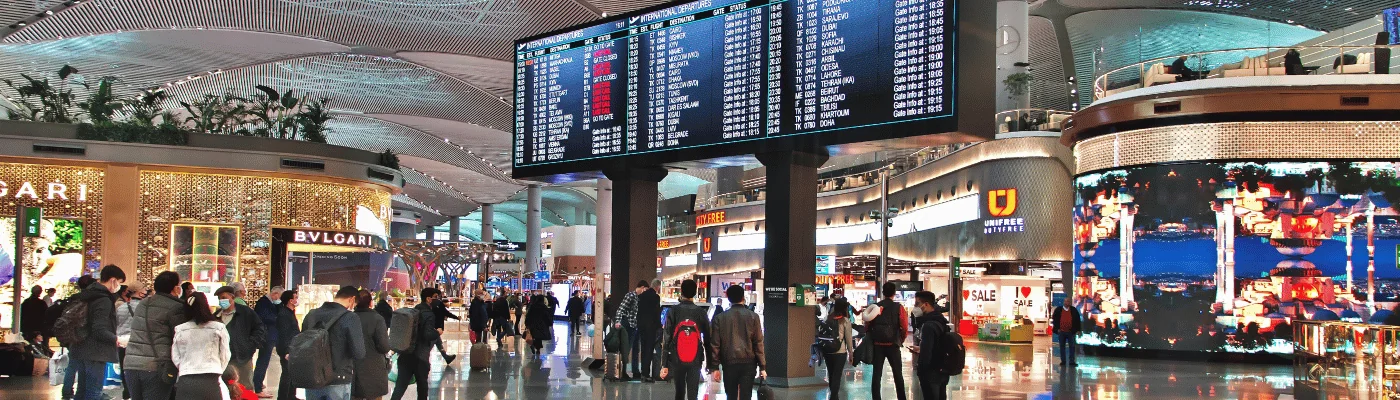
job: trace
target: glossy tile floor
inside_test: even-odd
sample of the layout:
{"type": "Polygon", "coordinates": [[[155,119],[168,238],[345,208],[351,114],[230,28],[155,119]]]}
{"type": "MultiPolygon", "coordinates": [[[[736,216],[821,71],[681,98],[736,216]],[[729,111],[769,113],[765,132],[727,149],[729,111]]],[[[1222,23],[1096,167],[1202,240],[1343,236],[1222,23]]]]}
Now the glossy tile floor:
{"type": "MultiPolygon", "coordinates": [[[[1212,398],[1265,400],[1293,398],[1290,366],[1209,363],[1107,358],[1080,356],[1078,368],[1062,369],[1053,356],[1049,339],[1040,337],[1034,345],[1006,345],[969,343],[967,372],[950,382],[951,399],[1169,399],[1212,398]]],[[[588,340],[561,340],[546,344],[547,354],[539,358],[520,355],[520,351],[498,350],[489,371],[474,372],[464,369],[464,357],[447,367],[435,355],[430,399],[670,399],[675,397],[670,383],[626,383],[604,382],[599,374],[581,368],[582,355],[591,353],[588,340]]],[[[0,377],[0,399],[58,399],[58,388],[48,386],[45,377],[0,377]]],[[[870,365],[847,371],[847,380],[842,399],[870,399],[870,365]]],[[[827,399],[828,392],[825,387],[776,390],[781,399],[827,399]]],[[[465,355],[468,344],[464,333],[449,334],[448,351],[465,355]]],[[[704,383],[702,389],[708,400],[726,399],[718,383],[704,383]]],[[[895,399],[892,378],[886,373],[882,394],[885,399],[895,399]]],[[[555,326],[557,337],[564,338],[568,328],[562,323],[555,326]]],[[[915,385],[909,387],[911,400],[919,398],[915,385]]],[[[108,396],[119,397],[120,389],[108,389],[108,396]]],[[[905,367],[906,384],[916,384],[905,367]]],[[[268,382],[274,388],[275,363],[268,382]]],[[[825,377],[825,372],[819,368],[818,375],[825,377]]],[[[414,398],[411,388],[407,399],[414,398]]]]}

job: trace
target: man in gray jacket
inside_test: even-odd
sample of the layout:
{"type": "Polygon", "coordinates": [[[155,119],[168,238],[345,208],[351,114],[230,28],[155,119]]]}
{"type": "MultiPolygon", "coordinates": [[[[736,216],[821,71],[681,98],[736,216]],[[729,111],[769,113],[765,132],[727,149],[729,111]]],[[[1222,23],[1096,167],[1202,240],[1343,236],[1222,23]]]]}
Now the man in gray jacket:
{"type": "Polygon", "coordinates": [[[109,363],[119,362],[118,348],[119,340],[116,334],[116,319],[114,303],[114,295],[126,278],[123,270],[113,265],[107,265],[101,271],[99,281],[87,287],[75,297],[77,301],[85,303],[87,307],[86,336],[82,341],[69,347],[72,360],[69,368],[77,368],[77,391],[73,399],[82,400],[102,400],[102,389],[109,363]]]}
{"type": "Polygon", "coordinates": [[[174,328],[188,320],[184,310],[184,304],[177,298],[181,294],[179,274],[167,270],[157,275],[154,281],[155,294],[139,303],[133,310],[130,325],[131,334],[125,358],[124,382],[133,400],[170,400],[176,372],[171,356],[174,328]]]}
{"type": "Polygon", "coordinates": [[[335,377],[327,386],[320,388],[310,388],[306,390],[308,399],[351,400],[351,384],[354,379],[354,371],[355,361],[365,358],[364,338],[360,320],[351,310],[356,302],[357,288],[350,286],[343,286],[337,292],[333,302],[326,302],[320,307],[310,312],[303,320],[302,329],[307,330],[324,325],[330,336],[331,356],[335,377]]]}

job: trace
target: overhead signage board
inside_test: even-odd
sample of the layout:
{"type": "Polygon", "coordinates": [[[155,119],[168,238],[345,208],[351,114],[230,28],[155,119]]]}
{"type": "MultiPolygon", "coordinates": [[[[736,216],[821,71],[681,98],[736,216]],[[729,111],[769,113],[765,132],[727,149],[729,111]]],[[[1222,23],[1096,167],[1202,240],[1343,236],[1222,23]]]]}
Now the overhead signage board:
{"type": "Polygon", "coordinates": [[[319,245],[334,246],[355,247],[379,250],[388,250],[387,242],[384,237],[372,234],[303,228],[292,229],[288,228],[273,228],[273,236],[275,240],[293,244],[319,245]]]}
{"type": "Polygon", "coordinates": [[[962,61],[963,48],[992,47],[991,35],[980,33],[979,25],[994,25],[978,2],[967,2],[968,9],[960,10],[958,0],[855,1],[851,0],[702,0],[667,4],[515,42],[513,172],[516,177],[548,176],[601,169],[621,156],[643,163],[662,163],[713,158],[818,145],[831,145],[959,131],[959,86],[993,90],[991,74],[958,70],[957,63],[995,62],[989,51],[971,50],[978,58],[962,61]],[[970,34],[959,35],[962,22],[975,23],[970,34]]]}

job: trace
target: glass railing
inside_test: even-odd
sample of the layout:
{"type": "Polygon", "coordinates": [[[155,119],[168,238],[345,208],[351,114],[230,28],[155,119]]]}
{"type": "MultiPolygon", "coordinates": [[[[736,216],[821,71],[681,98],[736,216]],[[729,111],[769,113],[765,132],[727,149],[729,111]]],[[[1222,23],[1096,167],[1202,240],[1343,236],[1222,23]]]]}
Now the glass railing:
{"type": "Polygon", "coordinates": [[[1018,109],[1001,112],[996,115],[996,119],[998,127],[997,133],[1006,133],[1032,131],[1062,132],[1063,123],[1073,114],[1073,112],[1042,109],[1018,109]]]}
{"type": "Polygon", "coordinates": [[[1400,73],[1400,46],[1370,45],[1366,46],[1312,46],[1243,48],[1191,53],[1153,59],[1116,68],[1098,75],[1093,85],[1095,100],[1130,90],[1195,80],[1260,76],[1357,74],[1400,73]],[[1390,63],[1376,62],[1390,58],[1390,63]]]}

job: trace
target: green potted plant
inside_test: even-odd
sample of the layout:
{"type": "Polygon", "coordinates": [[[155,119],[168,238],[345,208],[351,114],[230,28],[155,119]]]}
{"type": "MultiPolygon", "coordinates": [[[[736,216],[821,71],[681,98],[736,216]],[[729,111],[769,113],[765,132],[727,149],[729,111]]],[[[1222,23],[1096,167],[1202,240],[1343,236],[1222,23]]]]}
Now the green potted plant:
{"type": "Polygon", "coordinates": [[[1003,81],[1004,89],[1008,94],[1008,98],[1012,98],[1027,95],[1029,88],[1029,84],[1035,79],[1032,75],[1026,72],[1018,72],[1007,76],[1003,81]]]}

